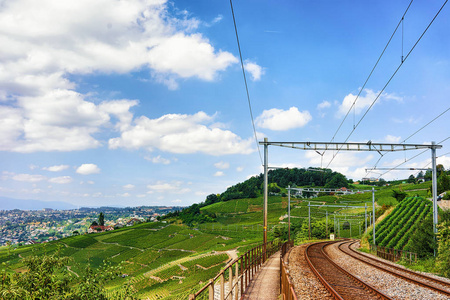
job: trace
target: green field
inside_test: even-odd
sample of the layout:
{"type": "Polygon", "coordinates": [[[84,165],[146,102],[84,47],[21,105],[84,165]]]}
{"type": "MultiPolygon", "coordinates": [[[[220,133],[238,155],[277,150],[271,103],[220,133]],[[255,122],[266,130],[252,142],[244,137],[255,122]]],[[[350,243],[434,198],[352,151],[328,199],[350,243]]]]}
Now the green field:
{"type": "MultiPolygon", "coordinates": [[[[263,198],[259,197],[220,202],[200,208],[202,212],[215,214],[216,222],[196,224],[191,227],[181,224],[176,218],[167,220],[167,222],[145,223],[104,233],[98,233],[75,236],[44,244],[11,248],[4,247],[0,249],[0,263],[6,262],[11,270],[23,270],[21,259],[30,255],[55,254],[58,250],[61,256],[70,256],[73,260],[68,264],[73,276],[84,274],[87,264],[94,268],[99,268],[105,261],[113,265],[121,265],[123,276],[108,282],[105,287],[110,295],[123,288],[126,283],[130,283],[137,290],[139,299],[185,299],[211,278],[215,276],[230,258],[228,251],[234,251],[239,255],[262,242],[263,198]]],[[[327,195],[311,199],[303,199],[291,198],[291,218],[292,228],[297,228],[308,219],[308,203],[315,206],[310,207],[311,221],[325,221],[328,213],[328,223],[329,227],[339,224],[337,231],[343,237],[359,237],[364,233],[365,225],[364,212],[367,205],[367,213],[372,212],[372,192],[349,195],[327,195]],[[351,225],[351,232],[342,225],[347,222],[351,225]],[[325,205],[339,205],[344,207],[329,207],[325,205]]],[[[426,200],[410,200],[419,198],[407,198],[384,221],[377,225],[377,236],[382,244],[398,247],[405,244],[407,234],[413,230],[415,225],[407,221],[413,218],[420,220],[429,210],[426,200]],[[382,229],[398,221],[405,225],[395,229],[401,231],[405,235],[393,238],[391,233],[382,229]],[[409,212],[399,213],[399,207],[414,207],[409,212]]],[[[280,196],[270,196],[268,203],[268,231],[269,239],[273,238],[276,228],[287,228],[287,220],[288,198],[280,196]]],[[[391,196],[393,187],[383,187],[376,190],[377,210],[383,206],[396,205],[397,201],[391,196]]],[[[408,196],[426,195],[429,183],[417,185],[405,185],[394,187],[407,192],[408,196]]]]}

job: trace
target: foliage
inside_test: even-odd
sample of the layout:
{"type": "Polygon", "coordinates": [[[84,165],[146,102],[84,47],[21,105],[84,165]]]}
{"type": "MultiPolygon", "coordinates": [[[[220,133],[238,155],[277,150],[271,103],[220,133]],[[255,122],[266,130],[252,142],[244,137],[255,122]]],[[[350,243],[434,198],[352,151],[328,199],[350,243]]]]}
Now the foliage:
{"type": "Polygon", "coordinates": [[[400,202],[404,199],[405,199],[407,195],[406,192],[398,190],[392,190],[392,197],[393,197],[399,202],[400,202]]]}
{"type": "Polygon", "coordinates": [[[434,251],[436,248],[436,244],[435,237],[433,231],[433,226],[432,215],[428,215],[420,224],[414,232],[412,236],[406,245],[405,250],[417,253],[418,256],[422,258],[433,255],[434,251]]]}
{"type": "Polygon", "coordinates": [[[438,255],[436,263],[437,267],[441,274],[447,277],[450,277],[450,221],[446,219],[446,221],[439,225],[438,226],[438,238],[439,242],[438,247],[438,255]]]}
{"type": "MultiPolygon", "coordinates": [[[[88,266],[84,276],[77,278],[69,275],[66,269],[62,269],[70,262],[70,257],[60,257],[58,252],[52,255],[31,255],[21,260],[26,268],[26,272],[20,273],[8,273],[5,267],[2,271],[3,280],[0,289],[0,298],[13,300],[52,299],[85,300],[107,300],[103,284],[107,281],[113,279],[118,276],[119,268],[104,264],[96,273],[88,266]]],[[[130,300],[135,299],[132,289],[125,289],[128,291],[113,298],[119,300],[130,300]]]]}
{"type": "MultiPolygon", "coordinates": [[[[311,239],[324,239],[329,237],[327,237],[326,226],[326,221],[322,219],[321,220],[317,220],[311,221],[311,239]]],[[[298,244],[302,243],[305,240],[309,239],[309,226],[308,221],[306,221],[301,224],[301,226],[300,230],[296,233],[295,238],[295,243],[298,244]]],[[[333,224],[328,224],[328,232],[334,232],[334,229],[333,224]]]]}
{"type": "Polygon", "coordinates": [[[440,175],[437,181],[437,194],[440,194],[446,191],[449,191],[450,189],[450,177],[444,173],[440,175]]]}
{"type": "Polygon", "coordinates": [[[104,224],[104,216],[103,212],[100,212],[98,219],[98,223],[100,226],[104,226],[105,222],[104,224]]]}

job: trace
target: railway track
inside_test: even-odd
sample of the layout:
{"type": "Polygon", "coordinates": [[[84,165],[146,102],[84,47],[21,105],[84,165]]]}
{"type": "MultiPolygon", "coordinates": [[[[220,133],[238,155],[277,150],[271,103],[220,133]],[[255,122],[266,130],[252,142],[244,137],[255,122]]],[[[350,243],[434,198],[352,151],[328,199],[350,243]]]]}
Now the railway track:
{"type": "Polygon", "coordinates": [[[376,259],[362,254],[355,250],[350,247],[358,241],[347,241],[339,244],[338,248],[343,252],[360,261],[369,265],[415,284],[428,288],[435,291],[446,295],[450,297],[450,285],[448,282],[422,274],[387,263],[379,259],[376,259]]]}
{"type": "Polygon", "coordinates": [[[308,246],[305,252],[305,257],[311,269],[322,283],[325,286],[335,299],[356,299],[360,300],[369,299],[392,299],[366,283],[365,283],[338,266],[338,265],[333,262],[324,251],[324,247],[335,242],[322,242],[320,243],[315,243],[308,246]]]}

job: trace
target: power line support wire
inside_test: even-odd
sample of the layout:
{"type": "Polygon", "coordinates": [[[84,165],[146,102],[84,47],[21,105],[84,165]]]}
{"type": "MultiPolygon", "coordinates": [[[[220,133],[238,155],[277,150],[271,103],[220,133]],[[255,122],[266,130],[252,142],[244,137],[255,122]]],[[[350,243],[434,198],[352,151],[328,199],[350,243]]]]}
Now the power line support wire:
{"type": "Polygon", "coordinates": [[[255,127],[254,120],[251,103],[250,98],[247,81],[246,78],[245,70],[243,61],[241,49],[239,40],[237,27],[235,17],[232,1],[233,0],[230,0],[230,4],[232,15],[237,43],[240,59],[243,76],[246,92],[248,103],[250,114],[253,129],[255,141],[258,151],[261,163],[263,165],[263,161],[258,142],[257,135],[255,127]]]}

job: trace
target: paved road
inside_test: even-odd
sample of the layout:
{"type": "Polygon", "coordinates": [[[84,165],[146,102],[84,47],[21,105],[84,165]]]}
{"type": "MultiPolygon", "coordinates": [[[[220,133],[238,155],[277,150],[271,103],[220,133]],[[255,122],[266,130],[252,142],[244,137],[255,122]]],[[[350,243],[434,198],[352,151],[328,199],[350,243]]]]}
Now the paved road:
{"type": "Polygon", "coordinates": [[[280,252],[276,252],[267,260],[250,284],[243,295],[243,299],[260,300],[277,300],[280,293],[280,252]]]}

